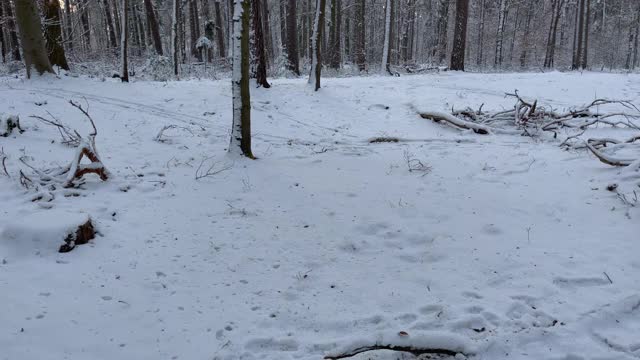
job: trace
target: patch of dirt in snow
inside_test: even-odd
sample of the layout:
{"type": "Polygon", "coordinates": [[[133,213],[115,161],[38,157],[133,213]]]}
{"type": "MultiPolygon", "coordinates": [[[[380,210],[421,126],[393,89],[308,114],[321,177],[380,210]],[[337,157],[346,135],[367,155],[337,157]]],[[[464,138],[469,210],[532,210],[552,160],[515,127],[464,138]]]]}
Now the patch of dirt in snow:
{"type": "MultiPolygon", "coordinates": [[[[0,109],[19,115],[27,132],[0,139],[11,178],[0,175],[0,359],[88,358],[227,359],[317,359],[350,347],[383,342],[461,349],[476,359],[636,359],[640,356],[638,294],[640,212],[605,188],[614,181],[628,192],[639,179],[603,165],[585,151],[562,151],[557,143],[506,135],[481,137],[447,128],[418,117],[411,106],[440,111],[465,106],[499,109],[514,105],[501,94],[516,89],[563,107],[591,102],[597,92],[628,99],[638,75],[576,74],[443,74],[398,78],[326,79],[320,93],[308,88],[304,80],[274,80],[272,89],[252,89],[255,162],[226,156],[231,116],[229,81],[147,82],[120,83],[79,78],[20,80],[4,79],[0,82],[0,109]],[[34,194],[19,187],[19,170],[29,171],[19,160],[25,157],[39,170],[69,163],[75,150],[60,144],[58,131],[28,116],[50,113],[84,135],[91,127],[67,100],[76,100],[87,106],[98,127],[97,148],[112,176],[106,183],[89,175],[75,197],[56,197],[49,202],[30,201],[34,194]],[[55,247],[39,249],[41,256],[16,256],[16,232],[25,237],[39,228],[18,225],[35,215],[44,217],[43,226],[54,233],[65,226],[67,214],[87,214],[98,223],[102,237],[65,255],[55,253],[55,247]],[[201,163],[216,174],[195,179],[201,163]],[[410,171],[410,160],[423,164],[430,171],[410,171]],[[369,143],[370,138],[395,137],[399,142],[369,143]],[[164,141],[156,141],[160,130],[171,124],[164,141]]],[[[383,351],[358,355],[355,359],[410,359],[412,355],[383,351]]],[[[31,254],[39,250],[25,242],[19,249],[31,254]]]]}

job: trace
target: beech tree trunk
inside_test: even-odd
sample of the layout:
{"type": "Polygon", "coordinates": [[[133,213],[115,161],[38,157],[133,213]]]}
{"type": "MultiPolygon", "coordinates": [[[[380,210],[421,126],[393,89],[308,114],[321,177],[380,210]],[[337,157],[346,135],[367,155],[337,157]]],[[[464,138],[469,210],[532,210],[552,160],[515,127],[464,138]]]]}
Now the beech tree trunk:
{"type": "Polygon", "coordinates": [[[69,70],[69,66],[66,58],[64,49],[62,45],[62,33],[60,13],[60,4],[59,0],[42,0],[45,23],[45,36],[47,53],[51,64],[59,67],[65,70],[69,70]]]}
{"type": "Polygon", "coordinates": [[[157,19],[155,15],[154,4],[153,6],[152,0],[144,0],[145,9],[149,25],[151,36],[156,53],[161,56],[163,55],[162,40],[161,40],[159,27],[157,19]]]}
{"type": "Polygon", "coordinates": [[[233,73],[232,78],[233,100],[233,117],[232,130],[229,149],[230,153],[244,156],[252,159],[254,158],[251,147],[251,116],[250,93],[249,78],[250,56],[250,18],[250,13],[251,9],[250,0],[235,0],[234,6],[233,27],[233,73]]]}
{"type": "Polygon", "coordinates": [[[252,37],[251,42],[252,61],[251,72],[251,77],[256,79],[258,85],[266,88],[270,88],[270,85],[267,80],[267,67],[266,60],[264,36],[262,22],[262,0],[251,0],[252,29],[251,33],[252,37]]]}
{"type": "Polygon", "coordinates": [[[45,42],[43,37],[40,16],[36,3],[32,0],[15,0],[15,6],[16,18],[20,35],[20,41],[22,46],[28,79],[31,77],[31,69],[32,65],[40,75],[46,72],[51,73],[55,73],[48,58],[45,42]]]}
{"type": "Polygon", "coordinates": [[[287,45],[286,47],[288,59],[288,69],[296,75],[300,76],[299,63],[299,58],[297,36],[297,21],[296,0],[288,0],[286,10],[286,25],[287,37],[286,35],[287,45]]]}
{"type": "Polygon", "coordinates": [[[457,0],[456,5],[456,21],[454,31],[454,40],[450,68],[453,70],[465,71],[465,60],[466,40],[468,16],[469,0],[457,0]]]}

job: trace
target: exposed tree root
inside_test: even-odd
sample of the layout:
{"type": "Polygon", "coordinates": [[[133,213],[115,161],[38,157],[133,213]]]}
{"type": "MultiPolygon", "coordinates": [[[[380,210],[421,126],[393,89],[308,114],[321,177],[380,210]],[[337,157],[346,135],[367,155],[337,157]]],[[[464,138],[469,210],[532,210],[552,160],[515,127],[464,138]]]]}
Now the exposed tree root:
{"type": "Polygon", "coordinates": [[[410,353],[417,357],[422,355],[429,354],[445,355],[453,357],[457,355],[458,353],[454,351],[446,349],[428,348],[421,348],[409,346],[381,345],[374,345],[370,346],[364,346],[341,354],[330,356],[325,356],[324,359],[331,360],[335,360],[349,358],[365,352],[380,350],[386,350],[410,353]]]}

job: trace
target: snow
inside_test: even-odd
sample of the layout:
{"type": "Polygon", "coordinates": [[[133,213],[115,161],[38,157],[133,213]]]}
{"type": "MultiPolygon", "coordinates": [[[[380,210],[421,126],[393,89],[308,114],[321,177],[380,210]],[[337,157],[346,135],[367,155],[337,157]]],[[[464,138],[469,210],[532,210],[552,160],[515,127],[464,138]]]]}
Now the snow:
{"type": "MultiPolygon", "coordinates": [[[[272,89],[252,88],[253,151],[258,160],[235,158],[230,169],[196,181],[196,169],[204,159],[226,165],[232,116],[231,81],[134,82],[128,84],[87,78],[0,79],[0,110],[20,116],[24,131],[0,139],[11,178],[0,175],[0,359],[317,359],[356,346],[381,342],[456,348],[474,359],[636,359],[640,354],[640,241],[640,206],[625,205],[607,186],[613,183],[631,201],[640,181],[637,169],[612,167],[601,163],[586,149],[565,151],[558,146],[564,138],[534,138],[504,134],[479,135],[420,118],[415,109],[438,112],[467,107],[500,110],[514,105],[504,94],[517,88],[521,94],[561,110],[603,97],[640,101],[640,75],[586,73],[472,74],[446,72],[421,76],[323,79],[323,92],[315,93],[303,79],[274,79],[272,89]],[[32,174],[19,160],[21,156],[40,169],[63,166],[73,159],[75,149],[60,144],[57,130],[28,117],[49,112],[85,136],[92,126],[67,100],[75,100],[87,108],[98,129],[96,145],[111,176],[105,183],[91,173],[76,196],[56,196],[50,201],[31,201],[35,193],[19,187],[19,170],[32,174]],[[96,223],[102,235],[67,254],[56,253],[69,226],[87,215],[96,223]],[[427,173],[409,172],[405,160],[406,153],[430,167],[427,173]],[[155,135],[168,124],[180,126],[167,142],[154,141],[155,135]],[[369,143],[368,139],[385,136],[401,139],[396,143],[369,143]]],[[[599,126],[583,136],[629,139],[633,131],[599,126]]],[[[383,351],[357,355],[354,359],[394,360],[400,355],[383,351]]]]}

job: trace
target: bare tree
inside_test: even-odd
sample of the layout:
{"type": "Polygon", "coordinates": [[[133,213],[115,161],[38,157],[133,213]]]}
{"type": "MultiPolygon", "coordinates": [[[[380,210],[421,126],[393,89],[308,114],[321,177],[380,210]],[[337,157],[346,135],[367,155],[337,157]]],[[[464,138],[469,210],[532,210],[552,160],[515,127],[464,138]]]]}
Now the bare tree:
{"type": "Polygon", "coordinates": [[[358,67],[359,71],[365,71],[367,67],[366,54],[366,44],[365,21],[365,0],[355,0],[355,43],[355,62],[358,67]]]}
{"type": "Polygon", "coordinates": [[[267,69],[265,49],[264,35],[262,21],[262,0],[252,0],[251,3],[252,27],[251,35],[251,50],[252,54],[251,61],[251,77],[256,79],[258,85],[269,89],[271,85],[267,82],[267,69]]]}
{"type": "Polygon", "coordinates": [[[48,56],[51,64],[58,66],[63,69],[69,70],[69,65],[68,65],[64,49],[62,45],[62,33],[60,13],[60,4],[59,0],[43,0],[43,7],[45,23],[45,31],[44,31],[48,56]]]}
{"type": "Polygon", "coordinates": [[[17,20],[27,73],[27,77],[30,78],[32,65],[40,75],[46,72],[50,73],[54,73],[52,66],[47,55],[45,43],[42,32],[42,27],[38,10],[35,2],[31,0],[15,0],[16,21],[17,20]]]}
{"type": "Polygon", "coordinates": [[[325,29],[325,18],[326,0],[316,0],[316,6],[315,17],[313,27],[313,34],[311,38],[312,50],[312,62],[309,83],[314,85],[315,92],[319,90],[321,86],[322,53],[321,48],[323,41],[325,29]]]}
{"type": "Polygon", "coordinates": [[[222,19],[220,4],[220,0],[216,0],[214,4],[215,8],[215,19],[216,29],[217,43],[220,57],[224,59],[227,55],[225,49],[225,37],[222,19]]]}
{"type": "Polygon", "coordinates": [[[464,71],[465,67],[465,58],[466,40],[468,16],[469,0],[457,0],[456,5],[456,19],[454,31],[454,40],[450,68],[453,70],[457,70],[464,71]]]}
{"type": "Polygon", "coordinates": [[[121,47],[121,72],[120,77],[122,82],[129,82],[128,59],[129,36],[128,17],[128,10],[129,0],[122,0],[121,31],[121,39],[120,43],[121,47]]]}
{"type": "Polygon", "coordinates": [[[249,0],[234,0],[233,33],[233,76],[232,80],[233,98],[233,119],[231,137],[229,149],[229,153],[238,154],[252,159],[254,158],[251,147],[251,113],[249,80],[250,54],[250,16],[251,6],[249,0]]]}
{"type": "Polygon", "coordinates": [[[393,4],[393,0],[386,0],[385,5],[385,23],[384,42],[382,56],[381,71],[385,71],[391,74],[390,65],[390,55],[391,47],[390,49],[391,31],[392,24],[393,4]]]}
{"type": "Polygon", "coordinates": [[[22,59],[20,52],[20,46],[18,41],[18,37],[14,20],[13,9],[12,11],[10,0],[0,0],[2,6],[6,17],[6,21],[7,27],[9,34],[9,41],[11,48],[12,59],[15,61],[21,61],[22,59]]]}
{"type": "Polygon", "coordinates": [[[286,10],[286,29],[287,33],[286,40],[287,45],[286,48],[288,59],[288,67],[290,71],[297,75],[300,75],[299,64],[299,60],[297,32],[297,21],[296,0],[288,0],[286,10]]]}
{"type": "Polygon", "coordinates": [[[155,50],[158,55],[162,56],[163,54],[162,42],[158,22],[155,13],[154,4],[153,6],[152,0],[144,0],[145,10],[149,27],[149,29],[155,50]]]}

